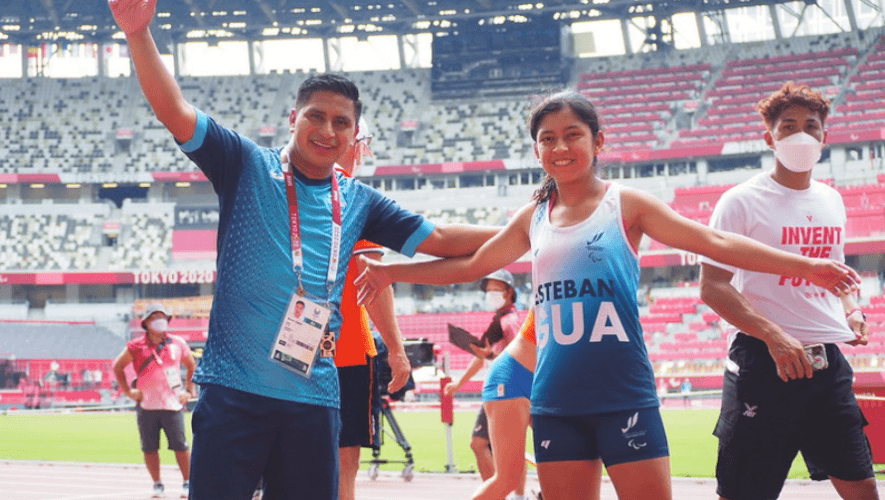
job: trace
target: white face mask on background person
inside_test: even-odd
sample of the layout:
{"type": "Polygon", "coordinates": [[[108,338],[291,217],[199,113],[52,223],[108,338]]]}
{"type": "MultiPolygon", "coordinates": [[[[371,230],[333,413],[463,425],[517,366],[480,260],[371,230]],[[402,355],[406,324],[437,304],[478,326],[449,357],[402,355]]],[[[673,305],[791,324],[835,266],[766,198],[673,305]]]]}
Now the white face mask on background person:
{"type": "Polygon", "coordinates": [[[505,306],[506,302],[505,296],[505,292],[499,291],[489,291],[485,293],[485,303],[491,310],[496,311],[501,308],[505,306]]]}
{"type": "Polygon", "coordinates": [[[822,143],[812,136],[804,132],[800,132],[791,135],[784,139],[779,141],[773,141],[775,150],[775,156],[785,168],[793,172],[801,173],[810,171],[821,157],[822,147],[822,143]]]}
{"type": "Polygon", "coordinates": [[[153,331],[158,332],[166,332],[168,329],[168,320],[164,318],[158,318],[148,323],[148,325],[153,331]]]}

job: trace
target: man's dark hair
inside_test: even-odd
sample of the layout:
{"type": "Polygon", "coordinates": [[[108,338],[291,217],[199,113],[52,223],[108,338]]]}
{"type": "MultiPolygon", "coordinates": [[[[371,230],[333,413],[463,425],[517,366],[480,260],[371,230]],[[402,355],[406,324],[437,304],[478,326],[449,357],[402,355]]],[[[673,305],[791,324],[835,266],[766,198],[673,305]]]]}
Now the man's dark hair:
{"type": "Polygon", "coordinates": [[[349,79],[341,75],[325,73],[308,77],[298,88],[296,100],[296,109],[300,109],[309,101],[315,92],[320,91],[327,91],[340,94],[348,98],[353,102],[356,115],[356,124],[361,117],[362,107],[362,103],[359,98],[359,91],[356,85],[349,79]]]}
{"type": "Polygon", "coordinates": [[[826,122],[830,109],[830,101],[820,91],[812,89],[807,85],[801,85],[789,80],[782,88],[763,99],[757,105],[757,110],[762,116],[767,128],[771,130],[784,111],[791,107],[802,106],[819,115],[822,125],[826,122]]]}

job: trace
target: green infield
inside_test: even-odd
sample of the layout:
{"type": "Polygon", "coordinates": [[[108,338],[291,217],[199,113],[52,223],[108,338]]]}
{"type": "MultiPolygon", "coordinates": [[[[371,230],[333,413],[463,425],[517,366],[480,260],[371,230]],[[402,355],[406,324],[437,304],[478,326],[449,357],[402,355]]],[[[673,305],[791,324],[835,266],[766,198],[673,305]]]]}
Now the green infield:
{"type": "MultiPolygon", "coordinates": [[[[35,414],[15,413],[0,415],[0,459],[97,462],[108,463],[142,463],[134,413],[123,412],[105,413],[75,412],[63,414],[35,414]]],[[[717,443],[711,433],[719,410],[697,409],[693,410],[664,410],[663,414],[671,450],[672,475],[680,477],[713,477],[717,443]]],[[[447,462],[446,433],[438,412],[396,411],[395,416],[412,448],[416,471],[445,471],[447,462]]],[[[456,412],[452,432],[454,447],[454,462],[456,470],[468,472],[475,469],[473,454],[468,446],[475,417],[475,412],[456,412]]],[[[404,453],[391,436],[387,436],[381,449],[381,460],[403,460],[404,453]]],[[[790,478],[807,478],[807,472],[799,457],[790,472],[790,478]]],[[[161,461],[165,464],[175,464],[172,451],[161,450],[161,461]]],[[[401,470],[402,464],[386,464],[382,469],[401,470]]],[[[362,456],[364,460],[371,460],[371,450],[365,449],[362,456]]],[[[532,451],[530,436],[526,451],[532,451]]],[[[165,437],[161,441],[165,447],[165,437]]]]}

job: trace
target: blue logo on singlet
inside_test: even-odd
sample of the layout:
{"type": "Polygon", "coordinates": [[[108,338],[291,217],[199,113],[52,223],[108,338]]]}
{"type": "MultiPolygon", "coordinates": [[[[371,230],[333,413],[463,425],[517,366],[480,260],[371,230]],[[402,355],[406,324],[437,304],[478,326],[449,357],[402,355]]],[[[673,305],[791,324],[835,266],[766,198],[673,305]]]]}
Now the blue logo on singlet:
{"type": "Polygon", "coordinates": [[[590,240],[586,242],[586,248],[588,252],[588,257],[590,261],[596,263],[600,262],[603,258],[601,254],[605,252],[605,247],[595,245],[603,236],[603,232],[599,232],[594,235],[590,240]]]}

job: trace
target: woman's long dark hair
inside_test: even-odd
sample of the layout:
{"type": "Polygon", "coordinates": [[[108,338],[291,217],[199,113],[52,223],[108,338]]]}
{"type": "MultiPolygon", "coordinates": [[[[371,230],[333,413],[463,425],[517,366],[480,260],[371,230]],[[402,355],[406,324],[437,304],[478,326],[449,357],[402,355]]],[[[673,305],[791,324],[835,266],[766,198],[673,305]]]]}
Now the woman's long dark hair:
{"type": "MultiPolygon", "coordinates": [[[[580,120],[589,126],[592,132],[594,141],[600,130],[599,116],[595,108],[587,98],[575,91],[563,91],[551,95],[547,97],[532,109],[529,119],[529,128],[532,139],[537,143],[537,137],[541,122],[548,115],[559,111],[567,107],[571,109],[580,120]]],[[[534,193],[532,197],[538,204],[548,201],[557,190],[556,181],[546,174],[541,185],[534,193]]],[[[594,156],[594,168],[597,162],[594,156]]]]}

